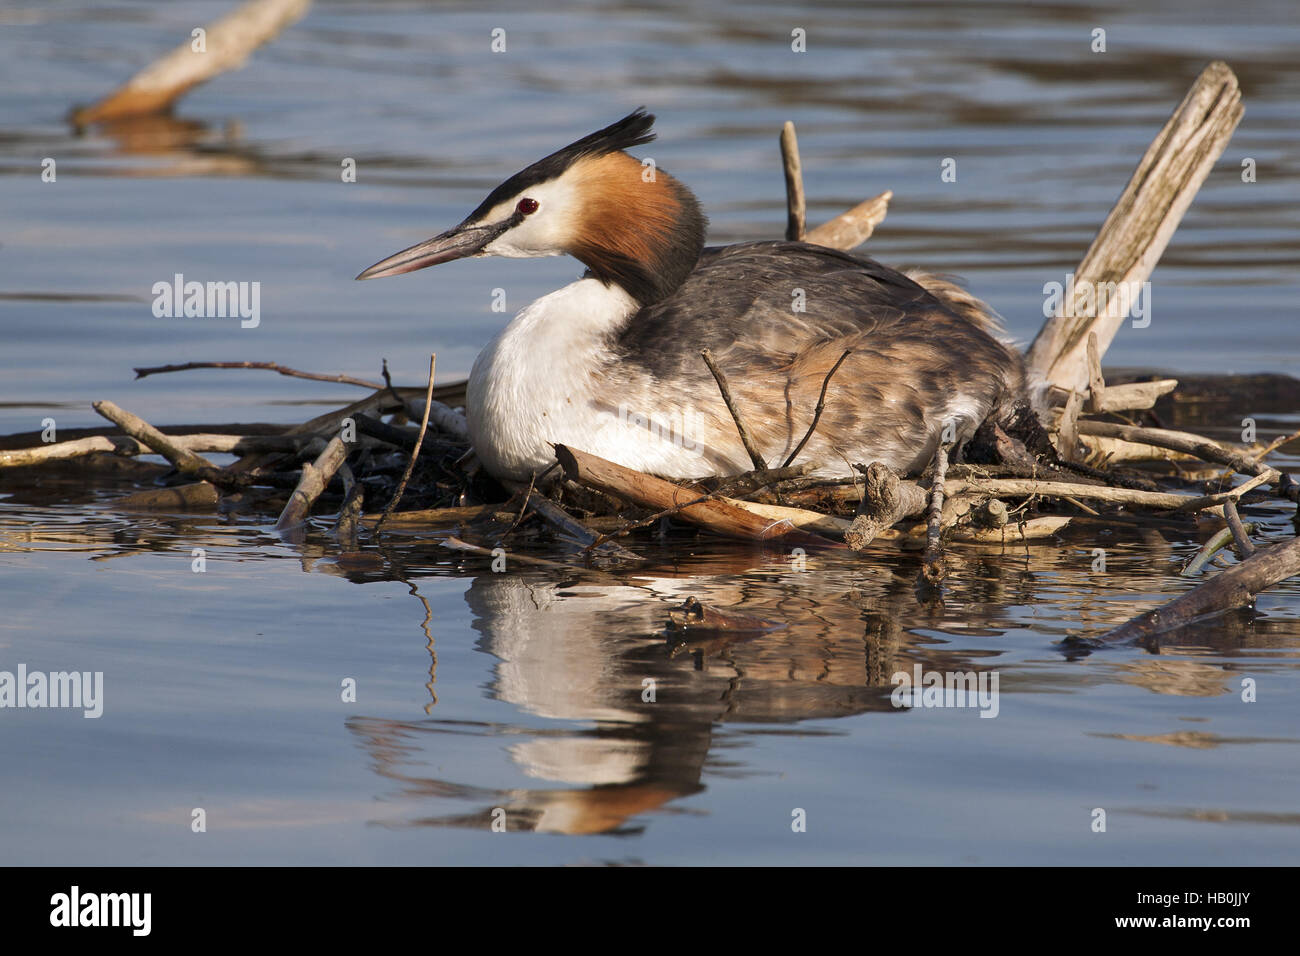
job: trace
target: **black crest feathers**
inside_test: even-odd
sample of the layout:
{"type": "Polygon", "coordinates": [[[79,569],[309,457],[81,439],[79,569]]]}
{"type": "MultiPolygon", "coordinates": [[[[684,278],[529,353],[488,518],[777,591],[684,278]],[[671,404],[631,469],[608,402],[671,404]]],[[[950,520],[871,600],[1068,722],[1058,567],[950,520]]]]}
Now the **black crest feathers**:
{"type": "Polygon", "coordinates": [[[558,177],[578,159],[626,149],[653,141],[656,135],[652,129],[656,117],[640,107],[618,121],[584,137],[534,163],[497,186],[465,220],[463,224],[476,221],[500,203],[531,187],[558,177]]]}

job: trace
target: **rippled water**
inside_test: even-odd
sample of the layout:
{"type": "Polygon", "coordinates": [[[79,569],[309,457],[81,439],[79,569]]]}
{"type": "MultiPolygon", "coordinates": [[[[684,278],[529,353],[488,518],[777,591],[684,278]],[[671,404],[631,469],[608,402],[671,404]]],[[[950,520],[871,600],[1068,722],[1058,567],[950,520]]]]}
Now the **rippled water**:
{"type": "MultiPolygon", "coordinates": [[[[456,862],[1289,863],[1297,858],[1300,589],[1293,581],[1263,594],[1256,611],[1194,627],[1156,655],[1130,647],[1072,659],[1056,642],[1069,633],[1096,633],[1188,586],[1175,573],[1200,543],[1178,528],[1082,522],[1041,546],[958,549],[942,605],[916,600],[914,558],[883,550],[864,556],[809,555],[805,572],[790,557],[680,532],[633,542],[645,564],[619,573],[508,568],[448,552],[434,536],[393,536],[377,571],[341,566],[324,522],[301,548],[284,544],[260,518],[119,515],[114,484],[0,478],[0,669],[104,671],[104,713],[0,709],[0,861],[25,863],[456,862]],[[890,676],[919,664],[926,671],[976,671],[1000,678],[999,713],[892,706],[890,676]],[[682,649],[664,633],[669,609],[691,596],[784,626],[682,649]],[[207,810],[208,833],[190,832],[193,808],[207,810]],[[498,808],[512,829],[537,833],[490,834],[498,808]],[[1106,835],[1089,829],[1097,807],[1110,815],[1106,835]],[[794,809],[807,811],[807,833],[790,831],[794,809]],[[192,572],[193,548],[206,550],[207,571],[192,572]]],[[[300,421],[354,392],[255,372],[197,372],[132,381],[132,367],[198,359],[254,359],[375,378],[384,357],[402,382],[421,383],[432,350],[444,381],[460,376],[505,317],[490,310],[496,288],[513,310],[576,274],[570,260],[462,262],[387,283],[352,283],[364,265],[460,220],[494,184],[526,163],[643,103],[659,114],[660,140],[645,151],[699,192],[717,243],[779,234],[785,212],[775,132],[796,120],[814,223],[888,187],[896,198],[868,250],[885,261],[960,273],[1025,342],[1041,324],[1042,285],[1070,272],[1152,137],[1207,60],[1225,58],[1241,78],[1247,114],[1153,276],[1153,324],[1121,333],[1107,362],[1184,371],[1300,371],[1294,304],[1300,288],[1300,66],[1293,4],[997,4],[791,5],[573,4],[565,7],[323,2],[242,69],[192,92],[169,121],[74,133],[67,108],[93,100],[228,7],[228,3],[13,3],[0,12],[0,382],[0,433],[97,424],[88,401],[106,397],[157,422],[300,421]],[[179,272],[190,278],[262,282],[262,324],[153,317],[150,288],[179,272]],[[957,183],[939,181],[944,157],[958,160],[957,183]],[[1108,52],[1089,52],[1093,28],[1107,30],[1108,52]],[[358,183],[339,181],[344,157],[357,160],[358,183]],[[793,28],[807,30],[808,53],[790,52],[793,28]],[[507,53],[488,51],[494,27],[506,29],[507,53]],[[57,161],[57,181],[40,181],[44,158],[57,161]],[[1240,181],[1249,156],[1259,181],[1240,181]]],[[[1254,414],[1264,439],[1296,429],[1297,415],[1239,408],[1211,426],[1227,430],[1254,414]]],[[[1267,536],[1288,533],[1283,509],[1258,507],[1267,536]]]]}

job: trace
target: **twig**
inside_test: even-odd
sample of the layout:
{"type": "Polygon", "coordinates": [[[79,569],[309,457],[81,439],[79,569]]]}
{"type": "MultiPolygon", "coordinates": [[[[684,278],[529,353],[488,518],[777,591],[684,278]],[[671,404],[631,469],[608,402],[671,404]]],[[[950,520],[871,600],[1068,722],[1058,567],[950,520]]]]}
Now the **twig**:
{"type": "Polygon", "coordinates": [[[436,364],[436,352],[431,357],[424,411],[417,440],[395,494],[389,502],[375,528],[376,536],[380,533],[385,522],[400,501],[419,456],[420,449],[428,425],[430,410],[433,404],[432,397],[436,364]]]}
{"type": "Polygon", "coordinates": [[[736,425],[741,441],[753,464],[755,469],[761,471],[766,470],[767,466],[754,444],[735,405],[725,376],[716,363],[710,350],[706,348],[702,350],[700,354],[716,380],[723,399],[736,425]]]}
{"type": "Polygon", "coordinates": [[[845,351],[828,372],[824,380],[811,424],[801,440],[785,461],[782,467],[789,467],[809,440],[816,429],[825,406],[827,392],[831,379],[842,364],[852,353],[851,349],[845,351]]]}
{"type": "Polygon", "coordinates": [[[780,137],[780,145],[782,156],[787,198],[787,223],[785,235],[786,239],[792,241],[801,241],[805,239],[806,229],[805,223],[806,203],[801,170],[801,164],[794,123],[787,120],[784,124],[780,137]]]}
{"type": "Polygon", "coordinates": [[[257,369],[274,371],[281,375],[312,380],[353,385],[378,390],[385,387],[377,383],[341,374],[334,375],[307,372],[287,367],[274,362],[240,361],[211,361],[209,362],[191,362],[151,367],[138,367],[133,369],[137,380],[151,375],[206,368],[229,369],[257,369]]]}

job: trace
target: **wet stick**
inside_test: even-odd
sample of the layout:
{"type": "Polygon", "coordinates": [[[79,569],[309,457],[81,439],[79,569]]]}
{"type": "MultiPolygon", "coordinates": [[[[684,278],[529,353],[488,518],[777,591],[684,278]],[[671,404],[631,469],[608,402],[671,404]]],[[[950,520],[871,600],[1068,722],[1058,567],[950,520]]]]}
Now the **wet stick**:
{"type": "Polygon", "coordinates": [[[1206,617],[1250,605],[1260,591],[1300,573],[1300,537],[1288,542],[1259,550],[1249,558],[1217,575],[1168,603],[1134,618],[1123,625],[1093,639],[1080,639],[1078,643],[1103,644],[1122,642],[1153,643],[1160,634],[1206,617]]]}

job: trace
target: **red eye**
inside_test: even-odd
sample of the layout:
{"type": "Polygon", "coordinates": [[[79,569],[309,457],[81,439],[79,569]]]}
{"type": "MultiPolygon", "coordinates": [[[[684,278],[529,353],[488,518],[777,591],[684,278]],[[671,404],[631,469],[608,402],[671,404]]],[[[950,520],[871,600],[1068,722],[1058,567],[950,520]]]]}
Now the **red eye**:
{"type": "Polygon", "coordinates": [[[525,197],[518,202],[517,206],[517,210],[524,215],[529,215],[537,211],[539,204],[535,199],[525,197]]]}

